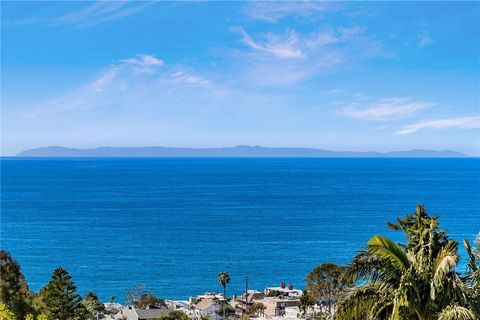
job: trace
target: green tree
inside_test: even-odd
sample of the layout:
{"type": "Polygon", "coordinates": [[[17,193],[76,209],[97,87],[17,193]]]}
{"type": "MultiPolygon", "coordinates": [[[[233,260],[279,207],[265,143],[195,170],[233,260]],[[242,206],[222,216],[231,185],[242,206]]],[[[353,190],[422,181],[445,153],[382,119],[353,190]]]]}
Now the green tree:
{"type": "Polygon", "coordinates": [[[305,319],[307,317],[308,309],[313,306],[314,306],[316,301],[315,300],[312,296],[312,295],[309,291],[305,289],[299,299],[299,308],[302,313],[305,319]]]}
{"type": "Polygon", "coordinates": [[[98,296],[93,292],[88,292],[84,295],[83,300],[83,304],[88,314],[89,319],[96,319],[98,313],[103,312],[105,311],[105,307],[103,303],[99,301],[98,296]]]}
{"type": "Polygon", "coordinates": [[[161,316],[160,319],[161,320],[190,320],[190,317],[185,313],[181,311],[173,311],[165,315],[161,316]]]}
{"type": "Polygon", "coordinates": [[[425,208],[422,204],[416,205],[416,211],[411,214],[407,214],[405,219],[397,218],[397,223],[388,222],[387,225],[390,229],[397,231],[403,231],[407,237],[407,245],[400,245],[410,251],[417,252],[422,251],[423,254],[433,256],[437,256],[439,252],[448,242],[448,238],[446,234],[446,230],[439,230],[438,216],[429,216],[425,208]],[[421,248],[423,244],[427,244],[429,246],[421,248]],[[434,232],[426,232],[429,230],[434,230],[434,232]]]}
{"type": "Polygon", "coordinates": [[[400,245],[381,235],[374,236],[367,243],[366,249],[354,258],[348,269],[348,275],[352,281],[361,282],[357,286],[345,290],[340,296],[338,303],[338,319],[354,320],[358,319],[421,320],[472,320],[477,319],[473,311],[469,309],[465,288],[461,278],[455,271],[456,264],[459,258],[457,251],[457,243],[448,239],[445,231],[438,229],[438,217],[429,217],[422,205],[417,207],[416,213],[389,226],[405,231],[408,241],[407,245],[400,245]]]}
{"type": "MultiPolygon", "coordinates": [[[[230,283],[230,277],[228,273],[226,272],[221,272],[218,276],[218,283],[222,286],[224,291],[224,294],[225,304],[227,299],[226,294],[226,288],[228,283],[230,283]]],[[[223,318],[225,318],[225,308],[223,308],[223,318]]]]}
{"type": "Polygon", "coordinates": [[[163,308],[167,308],[167,306],[164,300],[159,298],[158,298],[151,293],[145,293],[147,294],[142,294],[138,299],[135,305],[139,308],[144,308],[153,306],[154,307],[163,308]]]}
{"type": "Polygon", "coordinates": [[[221,304],[220,304],[218,309],[217,309],[216,313],[220,315],[223,315],[223,318],[230,315],[235,314],[235,308],[229,304],[227,303],[223,303],[221,304]]]}
{"type": "Polygon", "coordinates": [[[0,303],[4,304],[7,309],[14,313],[16,319],[23,319],[27,313],[32,312],[31,302],[32,294],[29,289],[25,278],[21,272],[20,264],[7,252],[0,249],[0,303]]]}
{"type": "Polygon", "coordinates": [[[464,240],[464,244],[469,260],[467,266],[467,273],[464,280],[467,288],[468,300],[470,304],[471,309],[474,310],[480,319],[480,232],[476,237],[475,244],[475,248],[472,248],[468,240],[466,239],[464,240]]]}
{"type": "Polygon", "coordinates": [[[47,315],[45,313],[41,313],[41,314],[37,316],[37,320],[49,320],[47,315]]]}
{"type": "Polygon", "coordinates": [[[142,296],[149,294],[147,287],[143,284],[136,284],[126,290],[126,292],[127,302],[126,300],[127,305],[138,307],[138,302],[142,296]]]}
{"type": "Polygon", "coordinates": [[[0,304],[0,320],[15,320],[16,318],[13,312],[8,309],[5,304],[1,303],[0,304]]]}
{"type": "Polygon", "coordinates": [[[249,316],[256,317],[263,316],[265,309],[266,311],[266,307],[264,304],[260,303],[255,303],[247,307],[247,311],[246,311],[249,316]]]}
{"type": "Polygon", "coordinates": [[[228,284],[229,284],[231,279],[230,278],[229,274],[226,272],[221,272],[218,276],[218,283],[223,287],[224,293],[224,297],[226,300],[226,288],[228,284]]]}
{"type": "Polygon", "coordinates": [[[343,289],[349,285],[349,283],[344,276],[347,268],[333,263],[323,263],[309,272],[306,278],[307,291],[310,297],[312,297],[322,308],[325,312],[332,313],[337,300],[338,293],[343,289]]]}
{"type": "Polygon", "coordinates": [[[77,294],[75,285],[72,278],[66,270],[60,267],[54,270],[51,280],[45,287],[41,289],[40,293],[45,310],[44,311],[48,316],[49,319],[60,320],[83,320],[86,316],[86,311],[83,305],[81,296],[77,294]]]}

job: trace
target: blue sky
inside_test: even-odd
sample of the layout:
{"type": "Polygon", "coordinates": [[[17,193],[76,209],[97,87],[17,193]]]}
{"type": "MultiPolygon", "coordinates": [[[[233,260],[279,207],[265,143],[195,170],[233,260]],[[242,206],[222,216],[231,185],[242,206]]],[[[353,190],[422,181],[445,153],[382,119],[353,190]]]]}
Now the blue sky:
{"type": "Polygon", "coordinates": [[[480,156],[480,45],[480,2],[296,2],[2,2],[2,97],[2,155],[12,155],[29,148],[54,145],[84,148],[102,146],[145,146],[150,145],[204,147],[234,146],[238,144],[309,147],[337,150],[385,151],[420,148],[437,150],[450,149],[480,156]]]}

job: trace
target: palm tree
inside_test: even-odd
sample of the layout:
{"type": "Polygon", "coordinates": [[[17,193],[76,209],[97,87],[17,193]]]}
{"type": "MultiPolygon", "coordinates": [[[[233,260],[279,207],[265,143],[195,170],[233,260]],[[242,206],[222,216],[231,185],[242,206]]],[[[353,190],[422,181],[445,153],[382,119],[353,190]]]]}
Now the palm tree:
{"type": "Polygon", "coordinates": [[[471,309],[480,315],[480,232],[476,237],[475,244],[476,248],[475,249],[470,246],[470,242],[466,239],[464,240],[464,244],[469,260],[467,267],[467,273],[464,279],[467,288],[470,305],[471,309]]]}
{"type": "Polygon", "coordinates": [[[365,250],[356,256],[349,267],[347,274],[351,280],[362,284],[346,290],[340,296],[338,303],[338,320],[348,319],[353,320],[359,319],[420,320],[472,320],[477,319],[473,311],[468,308],[468,301],[463,281],[455,271],[456,264],[459,259],[457,252],[457,243],[448,239],[444,231],[438,230],[438,218],[428,216],[423,206],[418,206],[416,213],[390,226],[397,230],[403,230],[407,235],[409,242],[402,246],[381,235],[374,236],[368,242],[365,250]]]}
{"type": "MultiPolygon", "coordinates": [[[[226,303],[226,289],[227,285],[230,281],[230,277],[228,273],[229,272],[221,272],[218,276],[218,283],[223,287],[224,293],[224,299],[226,303]]],[[[223,312],[223,317],[225,320],[225,307],[224,305],[223,312]]]]}

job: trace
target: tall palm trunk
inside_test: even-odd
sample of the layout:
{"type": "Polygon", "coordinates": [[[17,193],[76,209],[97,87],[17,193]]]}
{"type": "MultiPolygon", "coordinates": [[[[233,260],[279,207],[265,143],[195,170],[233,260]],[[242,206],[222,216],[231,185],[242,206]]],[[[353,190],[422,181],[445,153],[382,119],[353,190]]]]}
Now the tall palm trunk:
{"type": "Polygon", "coordinates": [[[226,285],[223,286],[224,290],[224,299],[223,314],[223,319],[225,320],[225,314],[226,310],[225,310],[227,302],[226,295],[226,285]]]}

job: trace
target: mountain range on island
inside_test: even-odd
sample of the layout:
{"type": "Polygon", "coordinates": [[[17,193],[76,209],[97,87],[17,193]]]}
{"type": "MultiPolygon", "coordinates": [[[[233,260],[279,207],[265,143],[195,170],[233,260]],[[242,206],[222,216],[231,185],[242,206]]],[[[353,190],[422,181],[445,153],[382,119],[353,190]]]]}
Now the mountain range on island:
{"type": "Polygon", "coordinates": [[[310,148],[288,147],[270,147],[241,145],[233,147],[209,148],[193,148],[152,146],[146,147],[102,147],[86,149],[81,149],[56,146],[43,147],[22,151],[16,157],[280,157],[284,158],[289,157],[332,158],[337,157],[366,158],[373,158],[377,157],[386,158],[425,158],[429,157],[440,158],[449,158],[468,157],[465,154],[450,150],[443,150],[439,151],[418,149],[403,151],[378,152],[372,151],[363,152],[353,151],[336,151],[310,148]]]}

